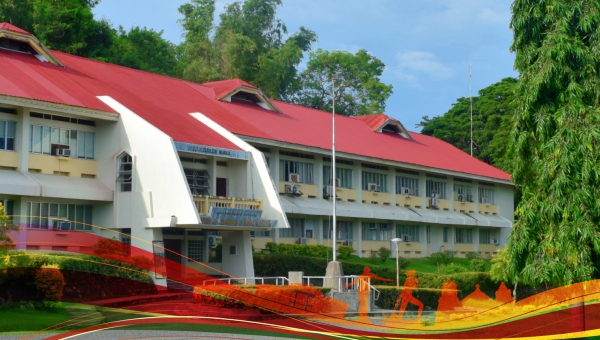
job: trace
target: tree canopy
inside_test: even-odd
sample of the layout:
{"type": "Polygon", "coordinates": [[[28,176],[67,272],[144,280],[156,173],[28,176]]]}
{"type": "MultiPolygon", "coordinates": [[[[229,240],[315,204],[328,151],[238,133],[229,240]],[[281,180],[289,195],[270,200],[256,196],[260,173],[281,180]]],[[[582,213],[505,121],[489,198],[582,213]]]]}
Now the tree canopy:
{"type": "MultiPolygon", "coordinates": [[[[509,172],[512,168],[512,160],[506,156],[509,136],[513,126],[515,91],[517,79],[511,78],[506,78],[481,90],[473,98],[473,155],[479,159],[487,163],[509,172]]],[[[431,118],[425,115],[417,126],[422,126],[422,133],[441,139],[470,154],[470,98],[459,97],[451,109],[442,115],[431,118]]]]}
{"type": "Polygon", "coordinates": [[[600,156],[600,80],[598,76],[600,61],[600,2],[592,0],[563,1],[555,0],[517,0],[513,3],[511,27],[515,38],[510,49],[516,53],[515,67],[521,74],[517,88],[516,114],[509,152],[514,161],[513,182],[522,189],[522,199],[516,210],[517,220],[509,239],[508,252],[509,261],[508,272],[520,282],[533,285],[580,281],[598,275],[600,252],[600,190],[598,185],[600,178],[599,160],[600,156]]]}
{"type": "Polygon", "coordinates": [[[385,84],[380,81],[380,77],[385,67],[383,62],[363,49],[354,54],[346,51],[327,51],[319,49],[310,53],[306,71],[302,72],[300,79],[300,88],[292,100],[301,105],[327,111],[332,111],[332,96],[335,96],[335,112],[347,116],[365,115],[384,112],[386,101],[392,93],[392,85],[385,84]],[[332,93],[332,79],[336,79],[333,94],[332,93]]]}

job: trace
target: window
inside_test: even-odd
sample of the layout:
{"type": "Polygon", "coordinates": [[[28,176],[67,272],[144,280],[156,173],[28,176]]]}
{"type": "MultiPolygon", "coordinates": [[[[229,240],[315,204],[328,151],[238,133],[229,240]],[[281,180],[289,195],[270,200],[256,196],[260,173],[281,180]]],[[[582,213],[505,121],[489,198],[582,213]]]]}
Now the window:
{"type": "MultiPolygon", "coordinates": [[[[353,240],[352,222],[348,221],[336,221],[337,240],[353,240]]],[[[323,225],[323,236],[326,240],[332,238],[332,230],[330,221],[324,220],[323,225]]]]}
{"type": "Polygon", "coordinates": [[[237,247],[235,245],[231,245],[229,249],[230,249],[229,254],[232,255],[236,255],[237,253],[237,247]]]}
{"type": "Polygon", "coordinates": [[[419,233],[419,226],[417,225],[396,225],[396,237],[405,239],[404,238],[405,235],[409,237],[409,239],[413,242],[420,242],[419,233]]]}
{"type": "Polygon", "coordinates": [[[284,237],[299,238],[304,237],[304,219],[296,218],[289,218],[288,221],[290,225],[290,228],[280,229],[280,237],[284,237]]]}
{"type": "Polygon", "coordinates": [[[417,196],[419,195],[418,188],[418,184],[419,180],[414,178],[402,177],[398,177],[397,175],[396,180],[396,194],[403,194],[405,193],[402,191],[402,187],[410,189],[410,195],[413,196],[417,196]]]}
{"type": "Polygon", "coordinates": [[[443,242],[445,243],[449,242],[448,239],[449,231],[448,227],[443,227],[443,242]]]}
{"type": "Polygon", "coordinates": [[[469,244],[473,243],[473,231],[472,229],[460,228],[456,228],[456,243],[465,243],[469,244]]]}
{"type": "Polygon", "coordinates": [[[426,235],[427,243],[430,243],[431,241],[431,228],[428,224],[426,227],[426,235]]]}
{"type": "Polygon", "coordinates": [[[125,256],[130,256],[131,254],[131,229],[129,228],[123,228],[125,229],[121,229],[121,241],[123,249],[123,252],[125,256]]]}
{"type": "Polygon", "coordinates": [[[479,243],[482,244],[491,244],[491,238],[492,240],[491,234],[491,230],[487,229],[480,229],[479,232],[479,243]]]}
{"type": "Polygon", "coordinates": [[[473,202],[472,189],[472,187],[467,185],[458,184],[454,184],[454,200],[456,201],[469,202],[473,202]],[[460,198],[462,199],[459,199],[459,195],[461,195],[460,198]]]}
{"type": "MultiPolygon", "coordinates": [[[[353,189],[352,182],[352,175],[353,173],[351,169],[340,168],[336,167],[336,178],[340,180],[339,187],[344,188],[353,189]]],[[[333,184],[329,181],[331,180],[332,166],[323,166],[323,185],[329,186],[333,184]]]]}
{"type": "Polygon", "coordinates": [[[388,192],[387,183],[387,175],[385,174],[370,172],[364,172],[363,170],[362,175],[362,190],[369,190],[369,183],[374,183],[381,186],[381,191],[384,192],[388,192]]]}
{"type": "Polygon", "coordinates": [[[12,121],[8,121],[0,120],[0,150],[15,150],[15,142],[16,126],[16,122],[12,121]]]}
{"type": "Polygon", "coordinates": [[[71,157],[75,158],[94,159],[95,146],[94,133],[72,130],[63,128],[35,125],[30,125],[30,146],[29,151],[32,153],[38,153],[52,155],[57,155],[57,149],[70,149],[71,153],[71,157]]]}
{"type": "Polygon", "coordinates": [[[28,227],[31,228],[43,229],[62,228],[62,222],[70,223],[70,230],[92,230],[92,206],[88,205],[60,204],[58,203],[28,202],[28,227]]]}
{"type": "Polygon", "coordinates": [[[281,160],[280,177],[280,181],[285,182],[291,182],[290,178],[290,174],[299,174],[299,183],[310,184],[314,184],[313,169],[313,164],[294,161],[281,160]]]}
{"type": "Polygon", "coordinates": [[[14,201],[6,199],[0,199],[0,203],[3,207],[6,213],[10,219],[11,221],[14,214],[14,201]]]}
{"type": "Polygon", "coordinates": [[[119,190],[122,192],[132,192],[132,158],[128,153],[123,153],[118,159],[118,164],[119,162],[118,168],[117,181],[119,184],[119,190]]]}
{"type": "Polygon", "coordinates": [[[204,241],[202,240],[188,240],[187,251],[188,249],[188,257],[192,260],[199,262],[203,262],[203,249],[204,241]]]}
{"type": "Polygon", "coordinates": [[[494,193],[494,189],[480,188],[479,189],[479,203],[495,204],[494,193]]]}
{"type": "Polygon", "coordinates": [[[437,198],[442,199],[446,199],[446,184],[447,183],[443,182],[429,180],[426,184],[426,196],[431,198],[431,194],[434,190],[437,195],[437,198]]]}
{"type": "Polygon", "coordinates": [[[207,170],[196,169],[184,168],[184,173],[189,187],[192,195],[209,195],[210,184],[209,183],[210,176],[207,170]]]}
{"type": "Polygon", "coordinates": [[[270,231],[251,231],[250,233],[252,237],[259,237],[257,238],[264,237],[270,237],[270,231]]]}
{"type": "Polygon", "coordinates": [[[392,229],[388,227],[388,223],[363,222],[362,225],[362,240],[383,241],[387,241],[391,240],[392,236],[392,229]]]}

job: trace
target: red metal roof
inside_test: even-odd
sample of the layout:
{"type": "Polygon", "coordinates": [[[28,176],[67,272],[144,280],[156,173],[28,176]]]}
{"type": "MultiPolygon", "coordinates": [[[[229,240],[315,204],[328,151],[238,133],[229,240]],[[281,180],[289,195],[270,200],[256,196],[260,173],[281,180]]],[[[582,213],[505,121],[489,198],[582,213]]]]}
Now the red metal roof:
{"type": "MultiPolygon", "coordinates": [[[[331,113],[273,100],[282,113],[268,110],[251,103],[218,101],[219,95],[228,89],[233,89],[241,85],[254,87],[238,79],[205,84],[198,84],[53,51],[65,65],[64,68],[41,62],[32,56],[8,51],[0,51],[0,94],[114,112],[96,96],[110,96],[133,111],[177,141],[240,150],[235,145],[191,117],[189,113],[200,112],[235,134],[331,150],[331,113]]],[[[476,159],[447,143],[438,139],[412,132],[413,141],[395,134],[373,132],[372,126],[388,116],[376,115],[360,118],[336,117],[336,149],[341,152],[504,180],[509,180],[509,174],[476,159]]]]}
{"type": "Polygon", "coordinates": [[[31,36],[32,34],[26,31],[11,24],[6,22],[2,22],[1,24],[0,22],[0,30],[6,30],[31,36]]]}

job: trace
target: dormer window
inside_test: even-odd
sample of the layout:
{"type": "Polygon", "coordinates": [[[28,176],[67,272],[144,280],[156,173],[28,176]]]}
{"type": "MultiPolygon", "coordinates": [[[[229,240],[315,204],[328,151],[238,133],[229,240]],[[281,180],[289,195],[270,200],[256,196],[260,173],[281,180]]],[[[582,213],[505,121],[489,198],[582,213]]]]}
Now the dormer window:
{"type": "Polygon", "coordinates": [[[272,109],[260,99],[256,94],[240,91],[235,94],[229,98],[229,101],[234,102],[238,101],[241,102],[252,103],[260,106],[268,110],[272,109]]]}
{"type": "Polygon", "coordinates": [[[353,118],[362,121],[370,127],[374,132],[399,135],[407,139],[413,139],[407,129],[403,126],[401,122],[384,114],[372,114],[374,115],[358,116],[353,118]]]}
{"type": "Polygon", "coordinates": [[[214,90],[216,99],[228,102],[248,103],[255,104],[265,109],[273,111],[280,112],[279,110],[261,90],[254,86],[239,79],[232,79],[229,80],[213,82],[202,84],[205,86],[210,87],[214,90]]]}
{"type": "Polygon", "coordinates": [[[57,58],[32,34],[9,23],[4,22],[0,24],[0,50],[7,50],[20,53],[29,54],[44,62],[49,62],[58,66],[64,66],[61,61],[57,58]]]}
{"type": "Polygon", "coordinates": [[[393,125],[388,124],[382,128],[382,132],[385,133],[401,134],[401,132],[399,128],[393,125]]]}

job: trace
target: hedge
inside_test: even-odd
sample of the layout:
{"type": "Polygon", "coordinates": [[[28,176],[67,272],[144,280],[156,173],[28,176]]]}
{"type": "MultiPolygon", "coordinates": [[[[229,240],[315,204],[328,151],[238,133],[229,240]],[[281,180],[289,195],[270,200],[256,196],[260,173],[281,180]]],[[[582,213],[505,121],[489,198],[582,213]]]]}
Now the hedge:
{"type": "MultiPolygon", "coordinates": [[[[415,290],[413,295],[431,309],[436,310],[441,291],[442,284],[448,280],[455,282],[459,290],[458,295],[460,300],[474,291],[476,283],[480,285],[480,290],[493,299],[500,283],[492,280],[489,273],[479,272],[465,272],[445,275],[427,273],[416,273],[416,277],[419,281],[419,289],[415,290]]],[[[254,254],[255,276],[288,276],[288,271],[303,271],[305,276],[324,276],[327,265],[327,259],[280,254],[254,254]]],[[[379,276],[394,280],[388,283],[379,281],[374,282],[377,288],[382,292],[376,303],[380,308],[393,308],[401,290],[395,287],[395,269],[374,265],[370,265],[371,272],[379,276]]],[[[365,265],[341,261],[343,270],[345,275],[360,275],[363,271],[365,265]]],[[[401,285],[407,277],[402,271],[399,276],[401,285]]]]}

